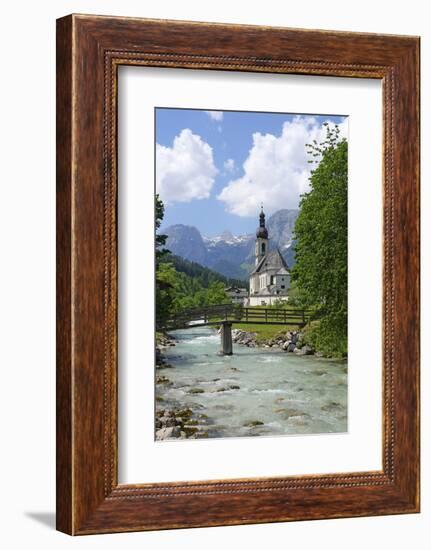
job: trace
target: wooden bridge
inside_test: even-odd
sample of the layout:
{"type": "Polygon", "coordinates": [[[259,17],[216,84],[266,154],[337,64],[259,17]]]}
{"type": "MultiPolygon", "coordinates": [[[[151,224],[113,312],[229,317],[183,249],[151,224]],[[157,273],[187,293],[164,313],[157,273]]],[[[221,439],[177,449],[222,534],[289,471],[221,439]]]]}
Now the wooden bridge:
{"type": "Polygon", "coordinates": [[[253,325],[260,324],[288,326],[292,328],[300,328],[307,324],[313,317],[315,312],[310,309],[250,307],[230,303],[183,310],[160,322],[158,328],[166,330],[172,330],[203,326],[221,326],[221,354],[226,355],[232,355],[232,323],[253,325]]]}

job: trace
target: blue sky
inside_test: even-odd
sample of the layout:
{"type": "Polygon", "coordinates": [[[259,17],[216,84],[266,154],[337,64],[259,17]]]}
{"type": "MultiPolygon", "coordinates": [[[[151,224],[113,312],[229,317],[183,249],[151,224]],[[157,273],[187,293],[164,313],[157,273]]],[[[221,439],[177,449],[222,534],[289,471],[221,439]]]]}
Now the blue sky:
{"type": "Polygon", "coordinates": [[[257,224],[260,203],[264,202],[264,209],[268,215],[279,209],[297,207],[300,194],[308,190],[309,165],[304,144],[314,139],[319,140],[324,137],[323,123],[339,124],[343,135],[347,135],[347,117],[228,111],[205,111],[201,110],[157,108],[155,114],[156,142],[156,188],[165,203],[165,216],[162,227],[180,223],[197,227],[203,235],[214,236],[227,229],[234,234],[253,233],[257,224]]]}

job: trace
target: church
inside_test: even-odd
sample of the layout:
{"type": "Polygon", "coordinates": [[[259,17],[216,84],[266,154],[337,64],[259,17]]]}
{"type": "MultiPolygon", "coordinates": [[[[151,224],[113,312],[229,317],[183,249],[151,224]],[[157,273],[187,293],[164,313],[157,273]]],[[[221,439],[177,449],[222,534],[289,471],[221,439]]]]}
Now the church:
{"type": "Polygon", "coordinates": [[[288,291],[290,284],[290,276],[287,265],[279,250],[269,250],[269,237],[267,228],[265,226],[265,216],[262,206],[259,218],[259,226],[256,231],[255,252],[255,267],[251,274],[249,279],[250,287],[249,296],[247,301],[249,306],[264,306],[288,301],[288,291]]]}

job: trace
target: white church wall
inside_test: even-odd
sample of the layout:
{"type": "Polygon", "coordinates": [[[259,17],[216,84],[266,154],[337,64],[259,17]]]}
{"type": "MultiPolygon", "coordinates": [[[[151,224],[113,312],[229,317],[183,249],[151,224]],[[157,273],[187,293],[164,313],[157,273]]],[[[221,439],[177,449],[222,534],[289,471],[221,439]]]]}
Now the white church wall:
{"type": "MultiPolygon", "coordinates": [[[[288,302],[287,292],[290,286],[290,276],[287,274],[277,274],[280,268],[277,261],[268,261],[261,269],[262,272],[251,275],[249,280],[250,284],[249,298],[244,302],[250,306],[259,306],[272,305],[283,301],[288,302]],[[262,294],[265,289],[270,289],[271,294],[266,293],[262,294]]],[[[255,243],[255,263],[257,266],[269,251],[268,244],[268,238],[264,238],[257,233],[257,237],[255,243]]],[[[262,209],[260,216],[260,229],[265,228],[265,216],[262,209]]]]}
{"type": "Polygon", "coordinates": [[[268,295],[262,296],[257,295],[255,296],[251,296],[249,297],[247,305],[251,307],[262,306],[266,306],[275,305],[281,302],[288,302],[288,296],[276,296],[278,295],[270,296],[266,296],[268,295]]]}
{"type": "Polygon", "coordinates": [[[281,292],[287,292],[287,291],[290,287],[290,276],[288,275],[276,275],[275,278],[275,289],[281,292]]]}

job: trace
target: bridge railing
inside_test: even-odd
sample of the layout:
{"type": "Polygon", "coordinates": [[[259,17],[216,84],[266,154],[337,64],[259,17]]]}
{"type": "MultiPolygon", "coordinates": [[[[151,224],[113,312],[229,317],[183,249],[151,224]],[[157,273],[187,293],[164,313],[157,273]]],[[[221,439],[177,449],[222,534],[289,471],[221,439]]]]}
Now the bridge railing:
{"type": "Polygon", "coordinates": [[[243,307],[237,314],[236,319],[241,322],[258,324],[263,323],[268,324],[305,325],[310,320],[313,315],[313,310],[309,309],[282,308],[243,307]]]}
{"type": "Polygon", "coordinates": [[[313,309],[281,308],[247,307],[230,303],[210,306],[186,309],[175,314],[163,321],[163,328],[170,329],[179,328],[196,325],[215,325],[225,321],[229,321],[234,323],[255,324],[271,324],[304,326],[308,322],[316,315],[313,309]]]}
{"type": "Polygon", "coordinates": [[[178,312],[166,319],[162,320],[159,324],[167,328],[181,326],[187,326],[196,322],[200,321],[200,324],[207,324],[211,322],[226,320],[230,319],[236,306],[230,302],[226,304],[219,304],[215,305],[192,308],[178,312]]]}

